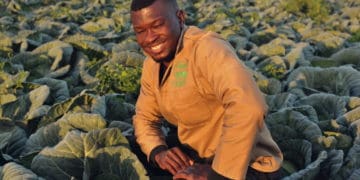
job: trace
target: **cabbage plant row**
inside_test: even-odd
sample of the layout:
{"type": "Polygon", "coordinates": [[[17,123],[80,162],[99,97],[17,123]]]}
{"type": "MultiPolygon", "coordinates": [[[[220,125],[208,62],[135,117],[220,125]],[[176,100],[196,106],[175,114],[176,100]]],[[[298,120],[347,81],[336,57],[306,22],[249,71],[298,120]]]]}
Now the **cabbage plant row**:
{"type": "MultiPolygon", "coordinates": [[[[131,0],[77,0],[73,1],[35,0],[6,0],[0,2],[0,179],[148,179],[145,169],[130,149],[125,136],[133,134],[132,119],[135,102],[138,94],[142,63],[145,57],[136,42],[130,22],[129,5],[131,0]]],[[[205,0],[182,0],[178,3],[187,13],[186,24],[217,32],[230,42],[239,57],[251,71],[269,106],[269,112],[265,119],[273,137],[284,153],[284,162],[282,170],[288,179],[360,179],[360,45],[358,37],[360,30],[360,2],[356,0],[320,0],[316,1],[296,0],[231,0],[227,1],[205,0]]]]}

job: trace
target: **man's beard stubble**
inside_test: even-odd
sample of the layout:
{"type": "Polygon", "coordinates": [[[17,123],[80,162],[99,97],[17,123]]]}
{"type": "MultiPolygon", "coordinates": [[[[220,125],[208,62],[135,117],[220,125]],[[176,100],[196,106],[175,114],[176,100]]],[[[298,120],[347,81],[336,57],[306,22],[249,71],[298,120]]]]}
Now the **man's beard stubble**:
{"type": "Polygon", "coordinates": [[[175,51],[171,52],[170,52],[168,56],[164,57],[165,58],[157,59],[153,58],[155,62],[156,61],[157,63],[170,62],[174,59],[175,55],[175,51]]]}

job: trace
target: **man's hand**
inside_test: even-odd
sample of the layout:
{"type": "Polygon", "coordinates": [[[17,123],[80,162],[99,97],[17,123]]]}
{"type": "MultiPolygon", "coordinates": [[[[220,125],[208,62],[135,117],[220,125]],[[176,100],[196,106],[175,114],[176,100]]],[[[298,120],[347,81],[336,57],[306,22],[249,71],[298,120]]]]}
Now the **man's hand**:
{"type": "Polygon", "coordinates": [[[173,177],[174,180],[207,180],[208,178],[208,176],[211,170],[211,166],[208,164],[195,164],[191,166],[186,168],[186,169],[180,171],[176,174],[173,177]]]}
{"type": "Polygon", "coordinates": [[[156,162],[161,169],[169,171],[170,173],[174,175],[175,174],[179,171],[184,169],[192,165],[193,164],[193,160],[192,160],[184,153],[177,147],[173,147],[173,148],[163,151],[155,155],[155,157],[154,157],[156,162]]]}

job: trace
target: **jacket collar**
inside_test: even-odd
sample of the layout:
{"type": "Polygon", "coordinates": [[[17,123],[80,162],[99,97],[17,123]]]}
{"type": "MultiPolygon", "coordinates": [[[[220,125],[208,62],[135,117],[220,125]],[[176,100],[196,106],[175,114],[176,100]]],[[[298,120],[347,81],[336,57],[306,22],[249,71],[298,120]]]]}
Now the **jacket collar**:
{"type": "Polygon", "coordinates": [[[185,25],[185,24],[183,24],[181,32],[177,45],[176,52],[175,54],[177,54],[181,51],[183,47],[183,43],[184,35],[186,31],[188,28],[189,27],[185,25]]]}

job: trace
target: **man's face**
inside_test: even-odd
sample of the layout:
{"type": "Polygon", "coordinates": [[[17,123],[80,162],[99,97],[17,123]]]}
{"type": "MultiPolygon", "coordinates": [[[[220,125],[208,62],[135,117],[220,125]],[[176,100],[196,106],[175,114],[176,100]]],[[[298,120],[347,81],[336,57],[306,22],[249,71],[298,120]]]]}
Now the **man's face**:
{"type": "Polygon", "coordinates": [[[184,14],[181,10],[177,10],[161,0],[157,0],[151,5],[147,7],[140,10],[131,12],[131,19],[138,43],[145,52],[152,57],[155,61],[160,62],[167,62],[171,61],[174,57],[176,50],[178,40],[180,36],[181,30],[181,26],[184,21],[184,14]]]}

